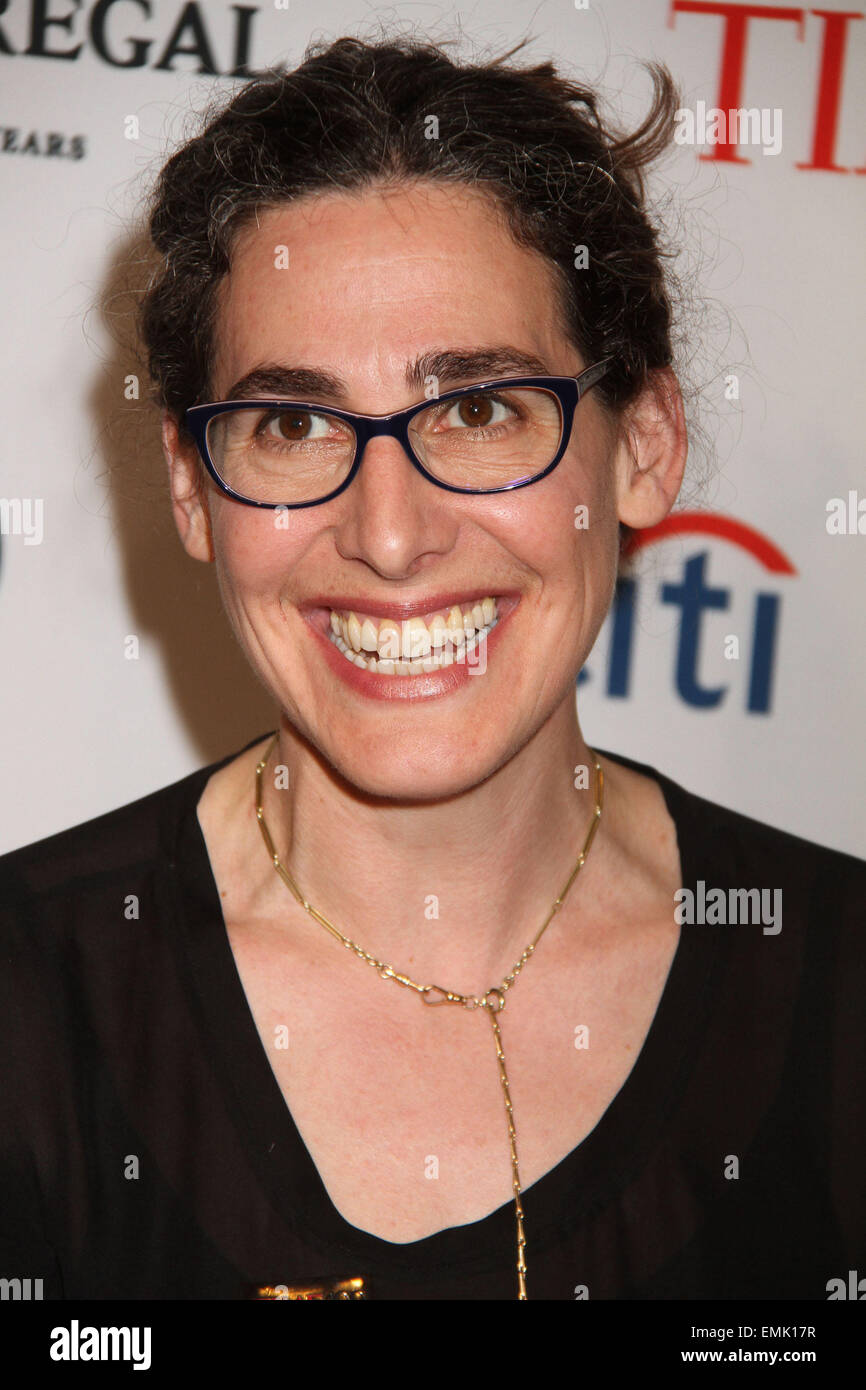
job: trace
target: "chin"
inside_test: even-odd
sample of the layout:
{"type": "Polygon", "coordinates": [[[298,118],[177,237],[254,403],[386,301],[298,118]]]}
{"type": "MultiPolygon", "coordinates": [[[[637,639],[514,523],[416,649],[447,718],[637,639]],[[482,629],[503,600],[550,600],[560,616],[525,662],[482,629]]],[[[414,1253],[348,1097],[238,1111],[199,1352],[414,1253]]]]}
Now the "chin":
{"type": "Polygon", "coordinates": [[[398,801],[436,802],[466,792],[483,781],[506,759],[504,751],[498,758],[494,749],[473,751],[470,758],[465,744],[449,740],[446,745],[435,741],[412,739],[405,751],[401,750],[401,740],[391,737],[379,756],[369,747],[359,759],[357,746],[343,756],[323,746],[322,753],[345,780],[366,796],[398,801]]]}

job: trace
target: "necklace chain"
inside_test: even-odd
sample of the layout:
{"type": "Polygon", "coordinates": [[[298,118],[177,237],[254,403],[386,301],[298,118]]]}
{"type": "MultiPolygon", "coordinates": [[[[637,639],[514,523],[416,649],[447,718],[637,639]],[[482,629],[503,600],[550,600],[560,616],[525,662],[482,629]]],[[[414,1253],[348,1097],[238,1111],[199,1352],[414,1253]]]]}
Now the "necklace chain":
{"type": "Polygon", "coordinates": [[[262,786],[263,772],[280,735],[276,732],[256,768],[256,817],[273,866],[301,906],[345,947],[376,969],[381,978],[389,979],[418,993],[425,1004],[435,1006],[452,1002],[470,1010],[481,1008],[487,1012],[492,1024],[509,1131],[517,1236],[518,1300],[527,1300],[524,1219],[513,1113],[500,1028],[497,1015],[505,1006],[507,992],[535,950],[542,935],[561,906],[587,857],[601,818],[603,803],[604,774],[596,756],[592,754],[596,777],[596,798],[594,812],[581,852],[565,885],[555,900],[543,924],[510,971],[497,986],[491,988],[481,997],[456,993],[433,984],[422,985],[372,955],[343,934],[306,899],[278,855],[264,817],[262,786]]]}

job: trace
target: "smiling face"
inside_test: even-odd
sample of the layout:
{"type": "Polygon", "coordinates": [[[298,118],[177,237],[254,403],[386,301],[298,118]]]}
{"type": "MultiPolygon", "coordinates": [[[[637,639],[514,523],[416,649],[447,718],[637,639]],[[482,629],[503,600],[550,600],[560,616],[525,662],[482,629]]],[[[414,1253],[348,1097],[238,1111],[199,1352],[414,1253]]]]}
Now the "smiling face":
{"type": "MultiPolygon", "coordinates": [[[[281,513],[242,505],[209,486],[204,509],[183,495],[195,462],[179,449],[170,422],[166,434],[178,528],[190,554],[216,562],[221,595],[235,631],[254,669],[291,722],[349,782],[370,795],[437,799],[471,788],[513,757],[567,703],[573,710],[575,677],[593,644],[612,597],[617,565],[618,521],[648,525],[668,508],[630,495],[624,447],[592,390],[578,405],[570,444],[557,468],[540,482],[506,493],[466,496],[439,489],[416,470],[396,440],[379,436],[369,441],[359,473],[343,493],[325,504],[281,513]],[[385,616],[426,619],[439,640],[412,639],[423,670],[394,675],[381,655],[385,616]],[[474,622],[496,620],[475,656],[438,669],[442,653],[458,656],[462,645],[455,630],[478,604],[474,622]],[[332,637],[351,649],[353,635],[361,639],[361,661],[376,660],[375,671],[349,661],[332,637]],[[588,507],[589,527],[575,528],[575,506],[588,507]]],[[[587,365],[564,335],[548,261],[515,243],[492,202],[470,189],[433,185],[311,197],[264,213],[236,241],[230,273],[220,287],[211,399],[230,399],[237,383],[257,368],[276,365],[328,374],[330,385],[293,391],[294,398],[368,414],[392,413],[425,399],[422,383],[436,354],[506,351],[496,369],[449,371],[439,355],[440,392],[487,379],[530,374],[508,351],[536,359],[534,374],[576,375],[587,365]]]]}

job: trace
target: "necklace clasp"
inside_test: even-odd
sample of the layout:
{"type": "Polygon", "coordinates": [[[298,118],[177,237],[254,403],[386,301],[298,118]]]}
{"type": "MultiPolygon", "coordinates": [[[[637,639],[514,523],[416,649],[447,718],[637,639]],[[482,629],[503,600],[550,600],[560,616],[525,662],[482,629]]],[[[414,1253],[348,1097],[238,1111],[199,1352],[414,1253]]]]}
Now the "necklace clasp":
{"type": "Polygon", "coordinates": [[[435,985],[427,985],[422,988],[421,993],[424,1003],[434,1007],[448,1002],[464,1003],[464,997],[453,993],[435,985]],[[431,995],[436,995],[441,997],[431,998],[431,995]]]}

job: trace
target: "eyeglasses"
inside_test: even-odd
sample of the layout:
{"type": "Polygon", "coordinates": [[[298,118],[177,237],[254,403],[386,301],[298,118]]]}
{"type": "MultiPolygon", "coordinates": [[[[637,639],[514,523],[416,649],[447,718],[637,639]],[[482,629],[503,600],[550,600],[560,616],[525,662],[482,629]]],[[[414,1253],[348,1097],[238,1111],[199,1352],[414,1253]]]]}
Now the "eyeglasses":
{"type": "Polygon", "coordinates": [[[571,436],[574,413],[581,399],[607,372],[614,358],[606,358],[573,377],[520,377],[480,383],[449,392],[385,416],[361,415],[312,403],[266,399],[199,404],[185,411],[185,421],[210,476],[224,493],[238,502],[265,508],[303,508],[327,502],[345,490],[358,472],[367,443],[378,434],[397,438],[418,471],[434,485],[456,493],[488,494],[525,487],[548,475],[561,460],[571,436]]]}

